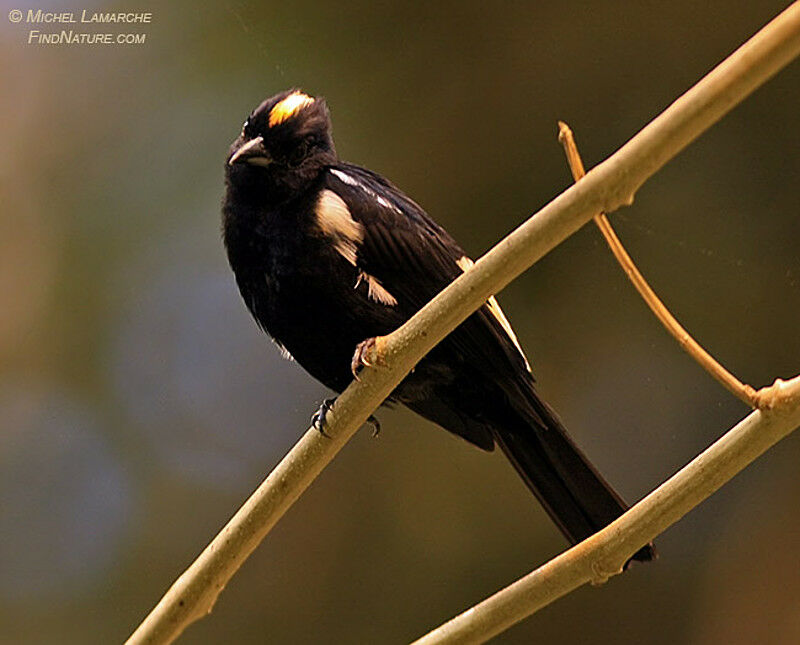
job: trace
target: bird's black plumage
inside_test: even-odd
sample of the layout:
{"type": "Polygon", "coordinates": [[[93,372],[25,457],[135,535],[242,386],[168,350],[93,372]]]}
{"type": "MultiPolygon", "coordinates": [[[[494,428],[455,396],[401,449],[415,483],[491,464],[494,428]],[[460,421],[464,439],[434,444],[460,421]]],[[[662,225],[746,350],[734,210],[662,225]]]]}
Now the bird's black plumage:
{"type": "MultiPolygon", "coordinates": [[[[335,151],[325,101],[292,89],[266,100],[250,115],[228,155],[223,220],[224,241],[240,292],[259,325],[315,378],[339,393],[352,381],[351,360],[359,343],[394,330],[472,264],[461,247],[412,200],[380,175],[340,160],[335,151]]],[[[554,412],[538,397],[528,362],[496,301],[491,300],[440,343],[395,390],[390,398],[487,451],[498,444],[567,538],[574,544],[600,529],[625,511],[625,504],[571,441],[554,412]]],[[[652,544],[635,553],[634,560],[653,559],[652,544]]]]}

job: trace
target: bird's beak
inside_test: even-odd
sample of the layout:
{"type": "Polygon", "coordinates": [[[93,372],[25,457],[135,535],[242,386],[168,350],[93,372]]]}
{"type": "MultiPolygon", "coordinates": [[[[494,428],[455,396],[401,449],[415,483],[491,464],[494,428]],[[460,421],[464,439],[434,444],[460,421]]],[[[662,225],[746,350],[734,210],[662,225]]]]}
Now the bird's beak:
{"type": "Polygon", "coordinates": [[[241,145],[233,154],[227,163],[231,165],[244,162],[256,165],[267,166],[272,162],[263,144],[263,139],[260,135],[241,145]]]}

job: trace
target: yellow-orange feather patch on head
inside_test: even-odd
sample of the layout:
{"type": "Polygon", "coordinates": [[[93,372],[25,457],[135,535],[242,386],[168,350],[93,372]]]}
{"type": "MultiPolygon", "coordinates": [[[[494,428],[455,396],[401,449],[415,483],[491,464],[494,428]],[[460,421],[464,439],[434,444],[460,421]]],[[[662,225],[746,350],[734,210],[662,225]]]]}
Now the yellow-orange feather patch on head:
{"type": "Polygon", "coordinates": [[[270,110],[269,117],[269,127],[273,127],[287,120],[307,105],[314,103],[315,99],[299,91],[295,91],[279,102],[270,110]]]}

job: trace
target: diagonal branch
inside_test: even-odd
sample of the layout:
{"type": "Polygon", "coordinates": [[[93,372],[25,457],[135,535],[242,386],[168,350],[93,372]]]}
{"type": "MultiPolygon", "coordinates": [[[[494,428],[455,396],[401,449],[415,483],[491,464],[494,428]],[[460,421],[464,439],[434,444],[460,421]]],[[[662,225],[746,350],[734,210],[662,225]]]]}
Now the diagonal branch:
{"type": "MultiPolygon", "coordinates": [[[[677,320],[659,298],[644,278],[620,241],[605,213],[599,212],[593,219],[621,267],[653,313],[687,353],[728,390],[749,406],[756,409],[759,405],[758,393],[751,385],[744,384],[728,371],[706,350],[701,346],[677,320]]],[[[586,173],[572,131],[566,123],[559,121],[559,140],[564,147],[575,182],[582,179],[586,173]]]]}
{"type": "Polygon", "coordinates": [[[653,539],[703,501],[778,441],[800,426],[800,376],[788,381],[778,381],[772,386],[761,390],[762,409],[753,412],[682,469],[604,529],[416,641],[413,645],[459,644],[484,642],[568,593],[587,583],[597,584],[622,571],[622,566],[635,550],[653,539]]]}
{"type": "Polygon", "coordinates": [[[384,357],[385,366],[368,369],[339,396],[325,426],[331,438],[322,437],[316,430],[309,430],[184,573],[176,581],[127,642],[132,644],[173,642],[189,624],[210,612],[220,592],[272,527],[371,414],[422,357],[490,297],[601,211],[608,212],[631,202],[636,191],[658,169],[800,53],[800,4],[795,3],[724,61],[609,158],[512,232],[394,333],[378,339],[374,348],[384,357]]]}

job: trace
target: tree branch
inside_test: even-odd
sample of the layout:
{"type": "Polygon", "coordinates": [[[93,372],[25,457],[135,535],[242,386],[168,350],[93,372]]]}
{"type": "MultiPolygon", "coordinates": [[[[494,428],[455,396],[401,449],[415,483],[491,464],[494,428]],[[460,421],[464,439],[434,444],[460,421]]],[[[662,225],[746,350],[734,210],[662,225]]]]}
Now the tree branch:
{"type": "Polygon", "coordinates": [[[763,408],[753,412],[682,469],[604,529],[416,641],[413,645],[477,643],[483,642],[586,583],[597,584],[622,571],[622,567],[632,553],[662,532],[707,498],[778,441],[800,426],[800,376],[786,382],[778,380],[773,386],[759,390],[763,408]]]}
{"type": "MultiPolygon", "coordinates": [[[[647,305],[666,329],[686,352],[722,385],[751,408],[757,408],[759,404],[757,392],[752,386],[743,383],[727,370],[706,350],[689,333],[678,321],[658,297],[640,272],[618,237],[606,215],[600,211],[593,219],[618,262],[647,305]]],[[[559,121],[559,140],[565,149],[569,165],[576,182],[582,179],[586,173],[572,131],[566,123],[559,121]]]]}
{"type": "Polygon", "coordinates": [[[800,7],[796,2],[668,108],[609,159],[592,169],[582,181],[572,186],[510,234],[394,333],[377,339],[375,349],[386,365],[363,370],[360,381],[354,382],[339,396],[325,423],[330,440],[311,428],[192,564],[171,587],[130,638],[127,643],[170,643],[192,622],[210,612],[219,593],[276,522],[411,369],[432,348],[495,293],[591,219],[596,212],[611,212],[623,204],[630,204],[637,189],[665,163],[800,53],[800,7]]]}

